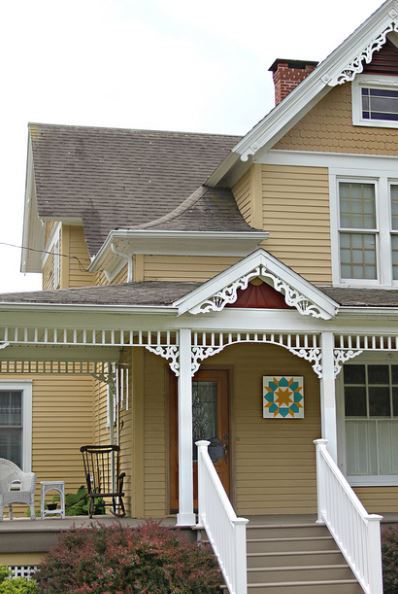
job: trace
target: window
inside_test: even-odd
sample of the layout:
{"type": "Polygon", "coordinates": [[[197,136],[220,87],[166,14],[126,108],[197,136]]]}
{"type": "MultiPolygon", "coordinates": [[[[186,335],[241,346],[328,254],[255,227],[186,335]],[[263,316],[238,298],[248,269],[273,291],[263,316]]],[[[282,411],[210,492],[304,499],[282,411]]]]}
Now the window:
{"type": "Polygon", "coordinates": [[[332,199],[335,203],[335,217],[336,225],[333,238],[333,280],[335,285],[346,286],[385,286],[390,287],[398,285],[398,181],[387,174],[367,178],[339,176],[331,173],[331,191],[332,199]]]}
{"type": "Polygon", "coordinates": [[[343,371],[344,393],[344,409],[343,413],[345,438],[345,470],[351,484],[398,484],[398,458],[396,454],[398,446],[398,364],[346,364],[343,371]]]}
{"type": "Polygon", "coordinates": [[[340,242],[341,278],[346,279],[377,279],[377,255],[376,251],[377,235],[375,188],[375,183],[339,182],[340,242]]]}
{"type": "Polygon", "coordinates": [[[29,471],[31,466],[31,422],[32,410],[31,397],[32,391],[30,382],[0,382],[0,457],[8,459],[12,461],[25,471],[29,471]]]}
{"type": "Polygon", "coordinates": [[[360,75],[352,84],[353,125],[380,127],[398,127],[398,77],[392,76],[388,76],[360,75]]]}

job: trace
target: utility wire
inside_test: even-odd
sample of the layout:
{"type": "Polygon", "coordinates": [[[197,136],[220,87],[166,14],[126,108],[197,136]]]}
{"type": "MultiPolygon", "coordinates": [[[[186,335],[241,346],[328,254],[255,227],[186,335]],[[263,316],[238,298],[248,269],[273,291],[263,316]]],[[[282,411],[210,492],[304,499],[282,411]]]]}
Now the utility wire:
{"type": "Polygon", "coordinates": [[[82,262],[77,256],[73,256],[65,254],[58,252],[36,249],[15,244],[0,241],[0,245],[2,245],[19,249],[39,253],[59,256],[65,258],[73,259],[77,261],[81,272],[89,272],[89,268],[83,266],[82,262]]]}

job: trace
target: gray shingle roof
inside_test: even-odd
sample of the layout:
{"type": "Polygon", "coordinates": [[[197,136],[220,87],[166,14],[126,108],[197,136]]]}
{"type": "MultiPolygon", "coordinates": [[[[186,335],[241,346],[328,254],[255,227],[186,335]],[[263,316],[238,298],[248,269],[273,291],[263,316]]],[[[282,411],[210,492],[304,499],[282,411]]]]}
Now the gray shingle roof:
{"type": "Polygon", "coordinates": [[[0,294],[0,305],[6,303],[27,303],[91,305],[110,305],[167,306],[197,288],[200,284],[189,282],[167,282],[147,281],[149,282],[132,283],[120,285],[96,286],[68,289],[0,294]]]}
{"type": "Polygon", "coordinates": [[[244,221],[237,208],[230,190],[205,190],[192,202],[192,196],[229,152],[239,139],[235,136],[70,126],[30,124],[39,216],[52,218],[71,217],[82,217],[89,250],[92,255],[98,251],[111,229],[149,227],[151,222],[160,220],[187,200],[189,208],[187,212],[153,228],[161,229],[192,230],[200,229],[213,230],[247,231],[251,229],[244,221]]]}
{"type": "Polygon", "coordinates": [[[368,289],[335,288],[329,287],[319,287],[323,292],[336,301],[340,305],[348,307],[398,307],[398,290],[368,289]]]}

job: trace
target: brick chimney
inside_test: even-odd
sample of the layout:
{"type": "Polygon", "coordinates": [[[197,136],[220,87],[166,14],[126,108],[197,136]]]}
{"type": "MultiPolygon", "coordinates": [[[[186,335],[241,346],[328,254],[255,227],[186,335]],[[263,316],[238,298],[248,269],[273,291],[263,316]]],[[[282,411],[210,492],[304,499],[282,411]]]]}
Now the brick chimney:
{"type": "Polygon", "coordinates": [[[278,104],[302,81],[315,69],[319,62],[311,61],[290,60],[282,59],[276,59],[269,69],[273,73],[273,77],[275,90],[275,103],[278,104]]]}

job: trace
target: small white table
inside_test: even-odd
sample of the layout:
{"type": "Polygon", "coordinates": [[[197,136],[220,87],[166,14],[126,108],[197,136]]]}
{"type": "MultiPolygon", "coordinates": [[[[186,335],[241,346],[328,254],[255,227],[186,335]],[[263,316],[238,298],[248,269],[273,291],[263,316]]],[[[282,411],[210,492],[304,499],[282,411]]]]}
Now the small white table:
{"type": "Polygon", "coordinates": [[[65,519],[65,500],[64,485],[64,481],[41,481],[41,519],[48,517],[58,516],[65,519]],[[59,507],[57,509],[51,510],[45,508],[45,499],[47,493],[54,491],[58,492],[60,497],[59,507]]]}

